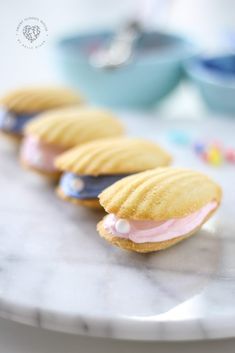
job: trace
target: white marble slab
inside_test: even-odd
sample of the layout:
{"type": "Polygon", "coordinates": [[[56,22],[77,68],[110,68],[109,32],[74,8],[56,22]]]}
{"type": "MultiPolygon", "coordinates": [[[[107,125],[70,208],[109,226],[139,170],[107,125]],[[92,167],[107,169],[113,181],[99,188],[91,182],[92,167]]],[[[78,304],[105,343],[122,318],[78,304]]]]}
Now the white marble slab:
{"type": "MultiPolygon", "coordinates": [[[[5,140],[0,139],[0,315],[5,318],[48,329],[87,335],[128,339],[147,340],[184,340],[229,337],[235,337],[235,227],[234,223],[235,187],[235,165],[216,168],[205,165],[188,149],[171,145],[171,150],[175,157],[175,165],[190,166],[205,171],[222,184],[224,191],[224,199],[222,207],[215,217],[194,237],[166,251],[147,255],[134,254],[112,247],[99,238],[95,229],[97,221],[103,216],[102,212],[97,212],[73,206],[59,200],[55,195],[52,187],[43,180],[21,169],[17,162],[15,152],[5,140]]],[[[169,127],[184,127],[196,137],[209,135],[234,144],[235,120],[216,120],[204,122],[162,122],[154,117],[127,118],[130,133],[150,137],[167,145],[166,132],[169,127]]]]}

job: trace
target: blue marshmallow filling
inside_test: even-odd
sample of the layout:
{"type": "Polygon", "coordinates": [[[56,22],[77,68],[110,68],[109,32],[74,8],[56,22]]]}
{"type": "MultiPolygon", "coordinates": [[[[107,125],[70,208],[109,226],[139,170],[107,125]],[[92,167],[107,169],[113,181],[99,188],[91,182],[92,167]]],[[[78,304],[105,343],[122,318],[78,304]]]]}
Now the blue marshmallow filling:
{"type": "Polygon", "coordinates": [[[60,182],[60,188],[66,196],[74,198],[83,200],[84,199],[96,199],[101,192],[106,188],[124,177],[130,175],[128,174],[107,175],[97,176],[89,176],[79,175],[71,173],[66,173],[61,176],[60,182]]]}
{"type": "Polygon", "coordinates": [[[26,123],[33,118],[36,114],[17,114],[13,112],[7,110],[3,108],[0,108],[0,129],[6,132],[9,132],[17,134],[21,134],[26,123]]]}

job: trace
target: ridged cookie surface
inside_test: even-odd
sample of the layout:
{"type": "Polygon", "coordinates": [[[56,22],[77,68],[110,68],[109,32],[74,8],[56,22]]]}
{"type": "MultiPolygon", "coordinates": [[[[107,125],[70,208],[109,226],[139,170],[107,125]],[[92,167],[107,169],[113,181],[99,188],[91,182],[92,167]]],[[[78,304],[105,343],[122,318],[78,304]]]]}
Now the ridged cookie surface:
{"type": "Polygon", "coordinates": [[[25,135],[32,135],[37,137],[44,142],[51,144],[58,145],[65,148],[69,148],[96,139],[121,135],[124,131],[121,123],[117,119],[113,117],[111,113],[104,110],[93,108],[64,108],[62,109],[54,110],[40,115],[27,124],[25,131],[25,135]]]}
{"type": "Polygon", "coordinates": [[[82,102],[82,100],[80,96],[71,90],[67,88],[57,87],[28,87],[26,88],[18,89],[11,92],[0,99],[0,105],[2,105],[10,111],[23,114],[24,113],[33,113],[65,106],[78,104],[82,102]]]}
{"type": "Polygon", "coordinates": [[[158,221],[184,217],[198,210],[211,201],[214,200],[220,203],[221,197],[221,190],[219,186],[207,176],[193,170],[167,167],[169,168],[159,168],[123,178],[102,192],[99,196],[101,204],[108,213],[114,213],[117,217],[136,220],[154,220],[158,221]]]}
{"type": "Polygon", "coordinates": [[[94,175],[111,174],[134,173],[149,169],[155,168],[158,166],[165,166],[169,164],[171,160],[171,156],[156,144],[142,139],[123,137],[90,142],[78,147],[76,147],[57,158],[56,165],[58,169],[72,172],[76,174],[94,175]]]}

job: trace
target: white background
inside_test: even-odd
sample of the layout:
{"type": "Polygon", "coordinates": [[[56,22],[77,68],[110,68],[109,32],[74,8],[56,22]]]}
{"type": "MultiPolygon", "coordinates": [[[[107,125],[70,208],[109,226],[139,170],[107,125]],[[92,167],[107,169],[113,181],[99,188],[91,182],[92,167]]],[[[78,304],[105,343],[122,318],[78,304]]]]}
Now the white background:
{"type": "Polygon", "coordinates": [[[141,13],[144,2],[153,2],[153,10],[146,22],[152,26],[159,26],[168,29],[175,29],[196,38],[201,46],[212,47],[221,43],[221,34],[235,26],[235,0],[230,0],[19,0],[0,0],[0,42],[1,46],[0,67],[0,92],[4,92],[8,88],[28,83],[43,83],[57,79],[54,64],[50,58],[53,41],[62,34],[88,28],[114,26],[132,14],[141,13]],[[16,40],[16,28],[21,20],[31,15],[40,18],[46,23],[49,33],[48,42],[39,49],[31,50],[21,47],[16,40]]]}

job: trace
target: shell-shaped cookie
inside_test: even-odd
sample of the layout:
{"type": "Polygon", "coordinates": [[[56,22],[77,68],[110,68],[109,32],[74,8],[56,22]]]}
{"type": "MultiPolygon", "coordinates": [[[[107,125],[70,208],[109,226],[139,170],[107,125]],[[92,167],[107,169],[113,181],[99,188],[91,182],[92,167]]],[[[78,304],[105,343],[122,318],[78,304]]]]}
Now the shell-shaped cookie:
{"type": "Polygon", "coordinates": [[[57,168],[64,171],[69,171],[78,174],[92,175],[113,174],[119,174],[134,173],[155,168],[159,166],[165,166],[169,164],[171,160],[170,155],[159,146],[156,144],[143,139],[123,137],[119,137],[90,142],[74,148],[58,157],[56,164],[57,168]]]}
{"type": "Polygon", "coordinates": [[[18,89],[11,92],[6,95],[0,99],[0,104],[6,108],[10,111],[20,114],[27,113],[35,113],[40,112],[46,110],[57,108],[70,105],[74,105],[82,103],[82,98],[78,94],[67,88],[61,87],[25,87],[27,88],[18,89]]]}
{"type": "Polygon", "coordinates": [[[221,197],[221,190],[219,186],[207,176],[198,172],[188,169],[173,168],[170,167],[166,168],[159,168],[123,178],[102,192],[99,196],[101,204],[108,213],[113,213],[120,218],[139,220],[156,220],[158,221],[184,217],[198,210],[211,201],[214,200],[220,203],[221,197]]]}
{"type": "Polygon", "coordinates": [[[41,114],[26,125],[25,132],[26,135],[32,135],[44,142],[47,143],[60,146],[67,149],[86,142],[101,138],[121,135],[124,131],[122,124],[110,112],[94,108],[76,108],[65,108],[51,111],[41,114]]]}

